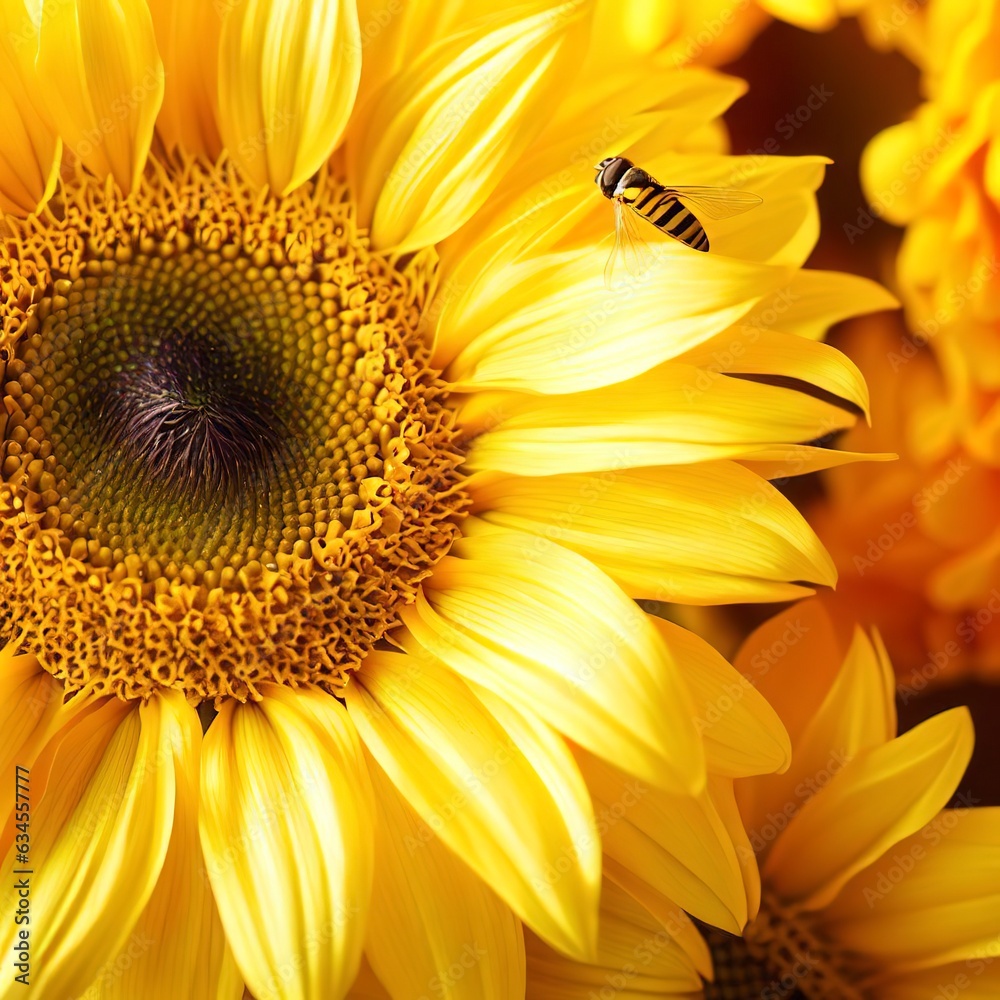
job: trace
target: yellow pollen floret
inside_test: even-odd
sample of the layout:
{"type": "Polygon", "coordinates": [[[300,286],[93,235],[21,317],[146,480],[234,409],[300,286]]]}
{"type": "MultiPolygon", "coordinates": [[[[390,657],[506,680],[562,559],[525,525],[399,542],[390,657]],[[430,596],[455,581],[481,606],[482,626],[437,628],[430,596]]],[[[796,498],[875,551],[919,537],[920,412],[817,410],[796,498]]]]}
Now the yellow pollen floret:
{"type": "Polygon", "coordinates": [[[715,980],[705,985],[705,1000],[766,1000],[770,998],[788,1000],[863,1000],[863,996],[837,962],[837,957],[811,929],[807,913],[790,911],[772,896],[765,894],[758,915],[745,929],[742,936],[735,936],[714,928],[702,928],[712,954],[715,980]]]}
{"type": "Polygon", "coordinates": [[[189,698],[254,697],[260,682],[316,683],[335,691],[382,635],[454,538],[463,504],[454,418],[418,330],[433,267],[424,257],[401,261],[374,253],[354,225],[351,198],[329,169],[286,198],[254,194],[227,162],[214,166],[186,157],[169,166],[152,163],[138,189],[128,197],[77,172],[38,217],[11,221],[0,254],[0,370],[6,418],[0,455],[0,593],[5,638],[23,629],[25,648],[69,688],[141,698],[158,686],[179,687],[189,698]]]}

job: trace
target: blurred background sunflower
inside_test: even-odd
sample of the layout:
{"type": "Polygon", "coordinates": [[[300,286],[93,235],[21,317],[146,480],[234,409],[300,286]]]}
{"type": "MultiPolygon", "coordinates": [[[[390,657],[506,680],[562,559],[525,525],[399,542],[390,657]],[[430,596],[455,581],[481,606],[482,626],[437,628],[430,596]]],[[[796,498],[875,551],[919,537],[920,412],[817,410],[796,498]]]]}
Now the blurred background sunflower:
{"type": "Polygon", "coordinates": [[[755,917],[738,934],[691,924],[670,907],[636,899],[608,884],[602,897],[599,952],[595,961],[571,962],[530,936],[528,945],[528,996],[542,1000],[588,1000],[594,996],[720,1000],[789,997],[811,1000],[895,1000],[952,996],[993,998],[1000,987],[1000,934],[995,916],[1000,880],[1000,809],[974,808],[975,797],[961,779],[973,747],[970,715],[962,707],[938,714],[897,736],[893,670],[880,639],[857,629],[845,647],[821,602],[809,599],[766,621],[742,645],[735,662],[745,677],[773,702],[787,727],[792,741],[792,766],[783,773],[736,781],[738,811],[746,831],[737,851],[760,860],[760,871],[748,865],[745,889],[755,917]]]}
{"type": "MultiPolygon", "coordinates": [[[[874,277],[899,294],[904,311],[843,324],[828,339],[859,364],[872,391],[872,422],[836,438],[843,450],[897,454],[895,463],[846,465],[781,485],[817,530],[838,568],[838,588],[822,596],[842,638],[859,622],[880,628],[899,679],[898,705],[904,728],[948,707],[969,704],[981,735],[969,776],[982,802],[1000,803],[995,764],[1000,745],[995,719],[1000,712],[997,553],[995,430],[996,306],[995,58],[998,7],[995,3],[877,2],[842,4],[799,1],[774,6],[751,33],[743,29],[748,3],[713,7],[686,40],[687,61],[715,63],[750,81],[749,94],[726,115],[734,150],[748,155],[828,153],[835,161],[818,196],[824,231],[808,263],[874,277]],[[709,43],[726,37],[722,59],[709,43]]],[[[730,656],[764,610],[743,607],[681,616],[730,656]]],[[[661,33],[656,44],[676,49],[677,40],[661,33]]],[[[641,22],[643,0],[632,0],[633,19],[641,22]]]]}
{"type": "MultiPolygon", "coordinates": [[[[735,934],[755,915],[755,863],[735,806],[733,781],[789,767],[788,735],[774,710],[703,638],[646,614],[635,600],[695,605],[789,600],[835,582],[835,566],[794,505],[769,483],[860,458],[825,446],[869,411],[867,389],[854,364],[819,340],[832,322],[894,305],[891,295],[865,278],[801,267],[817,239],[822,158],[729,157],[720,116],[745,87],[739,81],[653,51],[639,58],[600,34],[606,11],[592,2],[356,4],[352,1],[59,0],[1,8],[9,132],[0,179],[6,216],[0,267],[5,410],[0,511],[4,760],[31,773],[30,844],[11,820],[4,832],[7,866],[31,864],[31,991],[39,997],[361,997],[373,978],[392,996],[522,997],[531,948],[587,962],[600,954],[600,899],[670,908],[735,934]],[[608,290],[602,280],[612,221],[593,183],[593,163],[620,152],[677,183],[747,187],[764,200],[755,212],[711,226],[712,254],[662,242],[650,271],[608,290]],[[644,802],[627,824],[608,823],[631,797],[644,802]]],[[[13,922],[2,937],[8,955],[21,940],[13,922]]]]}

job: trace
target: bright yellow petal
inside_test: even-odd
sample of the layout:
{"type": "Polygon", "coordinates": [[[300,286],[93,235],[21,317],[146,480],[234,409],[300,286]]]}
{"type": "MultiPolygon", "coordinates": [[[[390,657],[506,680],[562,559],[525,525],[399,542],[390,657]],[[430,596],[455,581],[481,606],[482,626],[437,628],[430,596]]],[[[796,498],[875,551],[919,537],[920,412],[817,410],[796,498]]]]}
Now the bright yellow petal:
{"type": "MultiPolygon", "coordinates": [[[[512,531],[491,531],[462,539],[436,568],[415,606],[403,615],[417,642],[472,682],[482,686],[531,714],[543,706],[546,721],[554,728],[633,775],[675,791],[697,790],[704,784],[703,750],[691,720],[691,703],[676,666],[644,613],[589,561],[554,544],[512,531]]],[[[465,530],[476,530],[475,522],[466,522],[465,530]]]]}
{"type": "Polygon", "coordinates": [[[219,41],[225,3],[205,17],[205,0],[148,0],[153,20],[158,48],[164,63],[166,77],[163,104],[156,122],[156,129],[168,151],[179,147],[192,154],[201,154],[214,161],[222,150],[218,119],[219,41]]]}
{"type": "Polygon", "coordinates": [[[741,869],[729,833],[706,791],[697,796],[671,795],[635,779],[580,749],[577,757],[593,799],[609,872],[615,874],[624,869],[698,918],[737,934],[747,920],[747,908],[741,869]]]}
{"type": "MultiPolygon", "coordinates": [[[[804,726],[795,725],[792,746],[791,766],[783,774],[762,776],[753,783],[752,795],[755,806],[755,815],[788,816],[797,812],[810,796],[823,787],[862,751],[885,744],[896,736],[896,720],[894,702],[895,682],[891,664],[858,628],[847,654],[822,702],[817,707],[808,703],[813,693],[803,691],[803,684],[794,676],[810,665],[816,682],[827,673],[826,665],[810,657],[807,645],[794,649],[780,673],[790,690],[785,697],[801,696],[795,710],[799,719],[808,719],[804,726]]],[[[775,676],[765,687],[765,697],[783,679],[775,676]]],[[[792,634],[801,636],[800,626],[792,626],[792,634]]],[[[820,636],[814,636],[813,643],[820,641],[820,636]]]]}
{"type": "Polygon", "coordinates": [[[997,915],[1000,910],[1000,808],[945,809],[919,832],[900,842],[848,883],[820,918],[822,929],[842,946],[877,959],[898,969],[931,966],[964,959],[1000,957],[1000,937],[997,930],[997,915]]]}
{"type": "Polygon", "coordinates": [[[355,0],[246,0],[226,6],[219,47],[219,109],[221,134],[229,154],[258,186],[268,185],[276,194],[286,194],[312,176],[332,153],[345,128],[353,107],[361,72],[361,39],[355,0]]]}
{"type": "Polygon", "coordinates": [[[644,1000],[700,991],[701,980],[689,957],[671,934],[671,928],[662,924],[625,892],[606,879],[602,891],[599,948],[594,962],[584,963],[564,958],[530,933],[526,934],[528,962],[528,984],[525,1000],[589,1000],[607,995],[619,1000],[644,1000]]]}
{"type": "Polygon", "coordinates": [[[520,924],[509,908],[461,860],[430,832],[374,761],[369,761],[377,807],[376,864],[367,955],[378,978],[394,997],[420,997],[424,992],[454,1000],[522,1000],[525,974],[524,944],[520,924]]]}
{"type": "Polygon", "coordinates": [[[378,651],[368,657],[356,681],[345,689],[349,711],[370,752],[423,821],[422,835],[436,835],[488,883],[526,923],[558,948],[581,957],[592,952],[594,946],[600,873],[599,843],[589,803],[572,786],[555,784],[558,761],[538,772],[534,760],[546,757],[546,746],[524,729],[508,732],[459,678],[431,659],[378,651]]]}
{"type": "MultiPolygon", "coordinates": [[[[675,242],[656,246],[657,259],[641,279],[606,289],[603,279],[604,256],[591,249],[532,258],[508,270],[507,286],[482,295],[462,321],[469,342],[445,373],[459,391],[496,388],[545,393],[578,393],[628,379],[689,350],[738,321],[759,299],[787,281],[790,274],[783,269],[694,253],[675,242]]],[[[444,339],[455,339],[446,328],[438,332],[444,339]]]]}
{"type": "MultiPolygon", "coordinates": [[[[569,245],[604,243],[612,228],[610,208],[595,189],[593,165],[603,156],[619,153],[644,136],[683,135],[726,108],[746,88],[743,82],[701,70],[666,70],[645,60],[611,76],[603,73],[587,88],[585,73],[558,109],[556,117],[470,221],[439,246],[441,283],[429,315],[437,321],[434,364],[443,369],[471,338],[464,319],[481,309],[479,304],[498,302],[517,271],[510,265],[552,250],[569,233],[569,245]],[[589,239],[581,239],[578,223],[590,218],[589,239]],[[613,124],[605,110],[610,102],[617,108],[613,124]],[[601,91],[597,100],[590,90],[601,91]]],[[[608,249],[606,245],[589,253],[605,260],[608,249]]]]}
{"type": "Polygon", "coordinates": [[[961,1000],[995,1000],[1000,994],[1000,962],[987,958],[976,958],[916,972],[889,973],[877,985],[879,1000],[913,1000],[918,997],[933,1000],[961,997],[961,1000]]]}
{"type": "Polygon", "coordinates": [[[835,0],[758,0],[760,6],[775,17],[809,30],[824,31],[833,27],[838,21],[838,8],[835,0]]]}
{"type": "Polygon", "coordinates": [[[865,750],[887,743],[896,737],[895,680],[891,664],[885,655],[878,639],[875,646],[858,626],[836,680],[812,720],[794,744],[794,762],[790,772],[799,781],[828,763],[832,754],[839,754],[844,761],[851,760],[865,750]]]}
{"type": "Polygon", "coordinates": [[[344,998],[358,971],[365,934],[373,868],[372,794],[359,740],[344,709],[333,697],[317,691],[297,691],[267,684],[260,703],[226,702],[206,734],[202,757],[200,833],[207,871],[232,950],[249,988],[255,995],[290,998],[344,998]]]}
{"type": "Polygon", "coordinates": [[[135,187],[144,168],[164,90],[164,70],[156,46],[151,16],[145,0],[67,0],[46,6],[40,29],[37,65],[42,91],[56,128],[66,144],[100,180],[110,174],[125,193],[135,187]]]}
{"type": "MultiPolygon", "coordinates": [[[[54,721],[63,701],[63,685],[41,667],[34,656],[16,653],[17,641],[6,644],[0,652],[0,774],[11,774],[16,764],[29,768],[50,734],[54,721]]],[[[4,803],[10,795],[10,806],[3,809],[5,817],[13,805],[14,788],[9,785],[4,791],[4,803]]]]}
{"type": "Polygon", "coordinates": [[[485,271],[490,282],[503,278],[503,259],[492,259],[501,244],[510,241],[513,250],[545,235],[541,249],[548,249],[581,218],[593,214],[602,220],[594,235],[603,240],[609,232],[609,208],[596,193],[593,167],[602,157],[620,153],[645,136],[682,136],[723,112],[747,87],[742,81],[697,68],[679,71],[649,60],[641,60],[590,79],[584,70],[540,136],[467,225],[450,237],[441,247],[445,277],[463,289],[485,271]],[[615,106],[615,119],[608,121],[607,106],[615,106]]]}
{"type": "Polygon", "coordinates": [[[973,740],[971,717],[964,707],[939,714],[892,741],[862,752],[804,805],[774,845],[763,871],[765,885],[783,900],[818,910],[829,903],[846,882],[889,848],[922,827],[944,806],[956,787],[971,755],[973,740]]]}
{"type": "Polygon", "coordinates": [[[715,808],[731,839],[743,879],[743,886],[746,898],[748,920],[753,920],[759,911],[762,892],[761,876],[754,848],[750,841],[735,795],[734,780],[718,775],[709,775],[708,793],[715,808]]]}
{"type": "Polygon", "coordinates": [[[798,582],[834,585],[837,571],[822,545],[792,504],[766,481],[733,462],[719,462],[687,466],[533,478],[498,476],[476,478],[469,484],[477,514],[491,524],[538,534],[586,556],[612,577],[631,597],[699,604],[790,600],[807,592],[798,582]]]}
{"type": "Polygon", "coordinates": [[[196,713],[177,692],[154,696],[163,701],[179,722],[179,738],[172,746],[176,779],[176,799],[170,841],[156,887],[130,935],[119,952],[107,961],[84,996],[84,1000],[172,1000],[241,1000],[244,985],[227,946],[215,903],[208,885],[198,834],[198,795],[201,725],[196,713]]]}
{"type": "Polygon", "coordinates": [[[741,458],[739,462],[769,480],[783,480],[787,478],[858,462],[873,461],[882,462],[895,461],[899,456],[891,453],[866,453],[835,450],[828,448],[805,445],[783,445],[762,450],[741,458]]]}
{"type": "MultiPolygon", "coordinates": [[[[711,155],[693,156],[663,151],[661,138],[655,134],[634,150],[631,157],[663,183],[677,186],[702,185],[743,190],[756,194],[763,201],[751,210],[724,220],[702,219],[711,242],[712,255],[797,268],[802,266],[820,234],[815,192],[822,181],[826,159],[821,157],[790,158],[753,155],[740,157],[711,155]]],[[[585,224],[574,231],[574,236],[595,242],[605,237],[608,231],[608,214],[595,209],[585,224]]]]}
{"type": "Polygon", "coordinates": [[[467,460],[469,468],[533,476],[695,462],[746,455],[787,442],[810,441],[853,424],[855,418],[843,409],[790,389],[717,375],[700,368],[669,362],[626,382],[589,392],[557,397],[532,397],[498,393],[475,394],[465,406],[462,417],[469,428],[492,427],[473,441],[467,460]]]}
{"type": "Polygon", "coordinates": [[[722,657],[712,646],[695,634],[671,622],[654,617],[652,620],[679,667],[693,704],[695,724],[704,741],[709,772],[719,775],[741,777],[787,769],[791,758],[791,749],[787,733],[777,714],[751,683],[722,657]]]}
{"type": "Polygon", "coordinates": [[[704,979],[712,976],[712,961],[710,949],[695,924],[680,906],[654,889],[640,876],[605,857],[605,879],[626,892],[648,912],[656,918],[687,955],[693,967],[704,979]]]}
{"type": "Polygon", "coordinates": [[[831,326],[847,318],[873,312],[896,309],[900,304],[884,287],[868,279],[845,273],[814,270],[800,270],[795,272],[789,284],[762,300],[749,315],[747,321],[751,327],[778,329],[810,340],[820,340],[831,326]]]}
{"type": "Polygon", "coordinates": [[[0,105],[2,111],[3,148],[0,152],[0,210],[25,215],[40,208],[53,192],[58,176],[62,147],[40,95],[40,88],[35,63],[39,31],[22,2],[4,3],[0,9],[0,105]]]}
{"type": "Polygon", "coordinates": [[[841,352],[824,343],[806,340],[796,335],[758,327],[739,324],[685,353],[678,361],[732,374],[756,375],[796,379],[854,404],[868,418],[869,408],[869,392],[863,376],[855,364],[841,352]]]}
{"type": "Polygon", "coordinates": [[[570,87],[586,38],[589,3],[535,0],[523,5],[491,13],[485,21],[434,46],[389,82],[371,108],[368,126],[352,156],[359,193],[359,212],[363,224],[370,218],[374,245],[406,252],[435,243],[457,230],[483,203],[544,124],[547,112],[570,87]]]}
{"type": "MultiPolygon", "coordinates": [[[[18,907],[17,868],[30,868],[31,985],[38,996],[75,996],[126,943],[155,887],[168,847],[175,803],[175,747],[183,745],[186,720],[175,700],[155,699],[140,707],[111,700],[80,713],[45,752],[50,778],[44,790],[30,785],[30,858],[28,864],[19,861],[16,849],[8,852],[4,870],[11,874],[2,895],[6,913],[13,914],[18,907]]],[[[20,928],[11,919],[1,938],[6,953],[11,954],[20,928]]],[[[0,985],[0,998],[20,996],[23,986],[8,975],[0,985]]]]}

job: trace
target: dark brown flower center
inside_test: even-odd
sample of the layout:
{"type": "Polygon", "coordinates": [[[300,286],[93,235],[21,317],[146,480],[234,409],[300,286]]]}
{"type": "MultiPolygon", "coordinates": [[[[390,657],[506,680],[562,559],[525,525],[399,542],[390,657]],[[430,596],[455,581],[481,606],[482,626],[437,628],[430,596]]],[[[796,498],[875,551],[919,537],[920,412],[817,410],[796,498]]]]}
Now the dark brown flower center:
{"type": "Polygon", "coordinates": [[[184,162],[179,178],[152,171],[139,191],[125,199],[80,176],[40,219],[10,222],[15,232],[0,263],[6,289],[3,350],[6,419],[0,488],[0,591],[8,636],[21,631],[24,644],[71,687],[138,697],[160,684],[179,687],[192,697],[251,696],[261,680],[336,686],[395,621],[395,613],[454,539],[462,500],[453,422],[442,383],[428,366],[420,325],[429,270],[419,259],[402,268],[372,252],[355,229],[347,193],[326,175],[288,198],[254,199],[231,170],[184,162]]]}

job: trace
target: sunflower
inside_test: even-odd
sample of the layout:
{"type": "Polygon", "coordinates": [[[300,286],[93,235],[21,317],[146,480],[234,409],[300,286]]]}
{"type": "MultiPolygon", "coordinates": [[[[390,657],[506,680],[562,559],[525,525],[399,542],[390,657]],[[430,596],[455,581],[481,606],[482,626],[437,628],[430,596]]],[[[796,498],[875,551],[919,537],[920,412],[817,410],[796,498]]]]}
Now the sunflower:
{"type": "Polygon", "coordinates": [[[861,239],[875,216],[907,227],[895,266],[895,283],[905,309],[906,327],[881,321],[860,324],[843,346],[860,363],[874,389],[875,430],[852,429],[843,446],[899,452],[902,462],[878,477],[866,469],[836,471],[828,476],[828,496],[812,515],[842,574],[843,589],[830,603],[840,622],[859,620],[879,625],[904,683],[915,693],[937,680],[969,671],[995,678],[1000,670],[1000,523],[997,519],[1000,459],[1000,373],[996,343],[1000,302],[997,295],[998,199],[994,165],[998,156],[1000,80],[993,57],[1000,35],[997,4],[931,3],[914,14],[910,30],[927,100],[911,118],[876,135],[865,151],[861,169],[872,210],[844,227],[850,242],[861,239]]]}
{"type": "Polygon", "coordinates": [[[968,793],[954,794],[971,753],[974,733],[965,708],[947,711],[897,736],[892,669],[879,639],[857,629],[845,648],[818,600],[797,604],[766,623],[745,642],[737,661],[746,678],[773,700],[792,738],[792,765],[785,773],[737,780],[736,793],[746,832],[742,850],[757,855],[761,868],[747,867],[747,891],[753,917],[739,936],[709,927],[699,931],[670,907],[648,907],[609,884],[602,900],[600,953],[594,962],[576,963],[529,938],[527,996],[536,1000],[589,1000],[594,997],[703,997],[707,1000],[755,1000],[794,996],[809,1000],[902,1000],[913,997],[992,998],[1000,989],[1000,931],[996,918],[1000,881],[1000,808],[978,808],[968,793]]]}
{"type": "Polygon", "coordinates": [[[821,597],[840,630],[850,632],[853,620],[877,626],[891,654],[905,701],[935,683],[971,673],[986,679],[1000,677],[1000,592],[988,569],[992,562],[1000,486],[997,470],[983,463],[962,444],[958,423],[960,411],[950,404],[940,371],[927,347],[919,345],[900,319],[887,316],[853,321],[837,343],[858,363],[872,388],[873,426],[852,428],[839,443],[847,449],[898,454],[899,460],[887,466],[849,465],[824,473],[824,495],[807,509],[807,516],[830,552],[838,570],[838,589],[821,597]]]}
{"type": "MultiPolygon", "coordinates": [[[[818,234],[814,197],[824,161],[727,158],[718,117],[742,86],[706,70],[673,70],[654,57],[594,73],[603,58],[590,3],[462,4],[243,1],[205,6],[184,0],[69,0],[2,10],[9,141],[5,144],[2,336],[6,416],[0,488],[3,752],[25,784],[5,845],[10,867],[30,867],[31,940],[10,923],[2,945],[22,948],[36,995],[165,996],[343,997],[366,959],[394,998],[417,996],[456,961],[468,961],[454,996],[515,997],[524,989],[524,926],[560,952],[585,958],[596,949],[603,809],[648,786],[692,819],[659,829],[655,886],[701,919],[737,928],[747,916],[725,803],[713,782],[784,767],[788,751],[779,720],[752,690],[733,711],[699,726],[697,715],[740,679],[711,649],[680,628],[655,625],[632,599],[710,602],[789,599],[833,581],[832,563],[797,512],[767,480],[851,459],[813,443],[853,423],[868,401],[858,370],[819,339],[830,322],[892,303],[886,292],[861,279],[800,269],[818,234]],[[610,219],[592,183],[594,162],[622,150],[678,183],[748,185],[765,200],[759,211],[712,227],[713,254],[663,245],[649,270],[610,291],[601,283],[610,219]]],[[[604,837],[618,882],[639,882],[633,849],[604,837]]]]}

